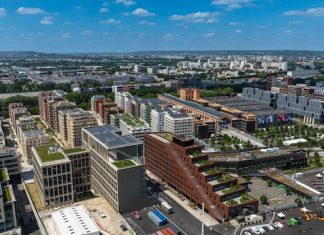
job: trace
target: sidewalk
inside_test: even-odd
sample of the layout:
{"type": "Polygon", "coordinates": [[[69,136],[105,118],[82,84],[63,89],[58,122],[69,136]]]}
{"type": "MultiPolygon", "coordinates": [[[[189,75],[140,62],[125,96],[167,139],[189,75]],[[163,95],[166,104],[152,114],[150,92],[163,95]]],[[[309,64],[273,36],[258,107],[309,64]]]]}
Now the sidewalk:
{"type": "Polygon", "coordinates": [[[198,208],[196,209],[191,208],[188,204],[189,204],[189,201],[186,199],[183,201],[177,197],[174,193],[167,189],[163,192],[166,194],[174,200],[186,210],[193,216],[200,221],[204,221],[204,224],[208,227],[214,226],[218,224],[220,223],[206,213],[202,213],[202,210],[198,208]]]}

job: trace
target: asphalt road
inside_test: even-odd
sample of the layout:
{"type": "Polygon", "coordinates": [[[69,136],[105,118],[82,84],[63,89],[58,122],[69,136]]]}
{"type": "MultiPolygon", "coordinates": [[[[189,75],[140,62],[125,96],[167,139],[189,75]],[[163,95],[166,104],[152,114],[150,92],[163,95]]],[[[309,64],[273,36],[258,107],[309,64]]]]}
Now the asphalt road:
{"type": "MultiPolygon", "coordinates": [[[[175,201],[160,189],[164,186],[160,186],[160,188],[150,181],[148,181],[148,186],[152,188],[153,189],[156,196],[161,198],[167,202],[173,209],[174,213],[167,215],[165,215],[186,233],[186,234],[191,235],[197,235],[201,234],[201,231],[202,223],[193,216],[191,214],[175,201]]],[[[210,231],[208,227],[204,226],[204,234],[207,235],[221,235],[221,234],[215,231],[210,231]]]]}

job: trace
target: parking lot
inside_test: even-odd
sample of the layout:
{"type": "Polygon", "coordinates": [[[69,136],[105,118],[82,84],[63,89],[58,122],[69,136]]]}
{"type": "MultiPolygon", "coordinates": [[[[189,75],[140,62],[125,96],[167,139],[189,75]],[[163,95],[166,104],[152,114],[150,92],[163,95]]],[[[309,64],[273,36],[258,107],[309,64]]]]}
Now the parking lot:
{"type": "Polygon", "coordinates": [[[299,197],[293,194],[289,196],[285,196],[285,190],[280,189],[274,185],[271,187],[268,186],[266,181],[263,180],[259,178],[253,178],[251,179],[252,185],[251,183],[249,187],[252,191],[248,194],[259,200],[262,195],[264,195],[268,198],[268,202],[269,204],[265,206],[260,204],[260,211],[265,210],[268,208],[276,208],[295,204],[294,200],[299,197]]]}

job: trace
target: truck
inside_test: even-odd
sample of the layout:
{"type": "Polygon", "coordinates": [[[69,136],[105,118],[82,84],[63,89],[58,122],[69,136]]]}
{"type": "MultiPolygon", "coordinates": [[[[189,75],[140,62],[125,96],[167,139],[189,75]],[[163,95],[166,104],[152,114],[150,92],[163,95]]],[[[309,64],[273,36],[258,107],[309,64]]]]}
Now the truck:
{"type": "Polygon", "coordinates": [[[156,210],[153,210],[148,212],[148,217],[159,227],[160,227],[166,224],[167,222],[167,221],[166,217],[156,210]]]}
{"type": "Polygon", "coordinates": [[[162,201],[164,202],[161,202],[161,208],[167,212],[169,214],[173,213],[173,209],[166,201],[162,201]]]}

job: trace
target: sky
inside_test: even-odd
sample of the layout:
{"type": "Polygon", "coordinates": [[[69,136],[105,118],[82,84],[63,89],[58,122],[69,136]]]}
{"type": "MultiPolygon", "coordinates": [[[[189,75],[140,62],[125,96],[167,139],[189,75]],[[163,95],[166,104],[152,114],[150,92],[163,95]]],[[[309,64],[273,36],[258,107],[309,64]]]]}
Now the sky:
{"type": "Polygon", "coordinates": [[[125,52],[159,50],[273,50],[277,49],[324,50],[324,0],[318,0],[105,0],[0,0],[0,51],[31,51],[67,53],[74,52],[125,52]]]}

